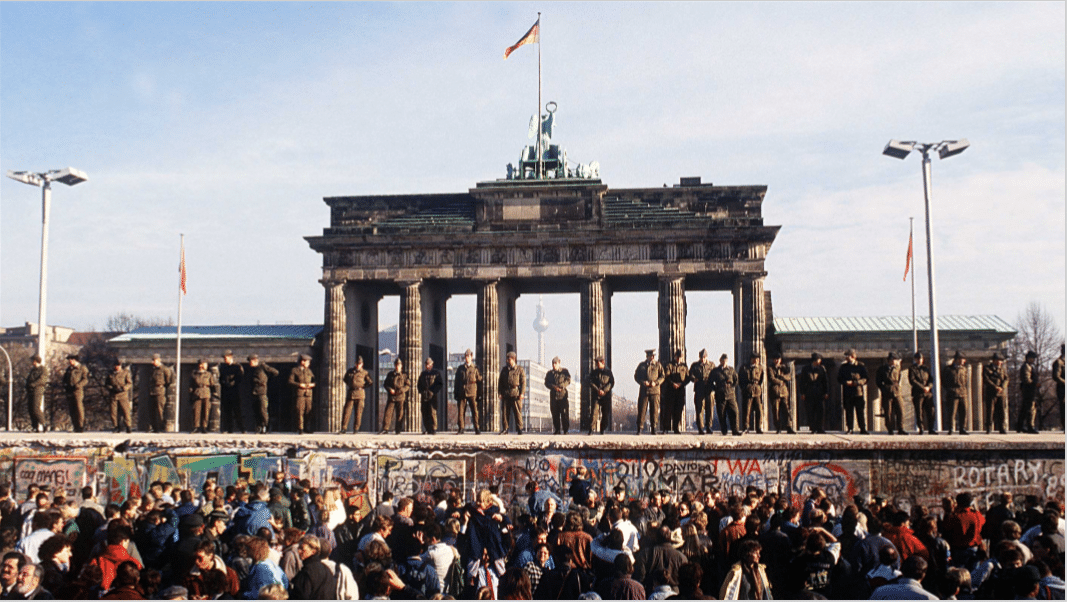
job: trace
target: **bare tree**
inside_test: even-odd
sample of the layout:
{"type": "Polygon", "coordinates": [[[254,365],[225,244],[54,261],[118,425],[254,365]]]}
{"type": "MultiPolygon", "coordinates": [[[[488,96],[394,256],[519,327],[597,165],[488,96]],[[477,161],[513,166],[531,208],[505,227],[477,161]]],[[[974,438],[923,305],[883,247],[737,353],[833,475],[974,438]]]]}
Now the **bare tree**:
{"type": "Polygon", "coordinates": [[[1018,374],[1027,352],[1034,351],[1038,357],[1036,361],[1039,383],[1038,392],[1036,401],[1038,429],[1058,411],[1054,384],[1051,378],[1051,364],[1059,355],[1060,346],[1063,342],[1063,336],[1052,315],[1040,303],[1032,302],[1017,317],[1015,327],[1018,333],[1008,344],[1009,369],[1011,370],[1010,392],[1010,416],[1017,416],[1021,400],[1021,395],[1018,384],[1018,374]]]}
{"type": "Polygon", "coordinates": [[[170,326],[174,325],[173,319],[169,317],[164,318],[160,317],[144,318],[135,314],[122,311],[108,317],[106,323],[106,330],[110,332],[130,332],[142,327],[157,326],[170,326]]]}

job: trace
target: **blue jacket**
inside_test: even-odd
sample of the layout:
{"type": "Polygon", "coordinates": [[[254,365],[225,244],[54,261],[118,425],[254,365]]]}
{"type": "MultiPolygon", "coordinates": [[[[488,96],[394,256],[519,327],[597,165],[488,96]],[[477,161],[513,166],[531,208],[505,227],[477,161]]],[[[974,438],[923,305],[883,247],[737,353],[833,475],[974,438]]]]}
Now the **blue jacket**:
{"type": "Polygon", "coordinates": [[[281,584],[284,588],[289,589],[289,580],[279,566],[270,560],[264,560],[253,565],[248,575],[242,584],[241,595],[244,599],[258,599],[260,588],[276,583],[281,584]]]}

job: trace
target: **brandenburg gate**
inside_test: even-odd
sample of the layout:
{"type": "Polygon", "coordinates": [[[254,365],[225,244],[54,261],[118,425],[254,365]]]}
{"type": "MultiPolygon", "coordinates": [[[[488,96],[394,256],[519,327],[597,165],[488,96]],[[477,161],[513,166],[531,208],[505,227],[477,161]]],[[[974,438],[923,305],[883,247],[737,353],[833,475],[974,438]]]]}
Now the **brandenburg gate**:
{"type": "MultiPolygon", "coordinates": [[[[674,349],[685,349],[686,290],[733,291],[735,358],[742,365],[753,352],[763,355],[766,326],[765,259],[780,227],[764,225],[761,212],[766,186],[714,186],[689,177],[670,188],[611,189],[596,178],[504,179],[481,183],[464,193],[328,197],[330,227],[307,241],[322,256],[325,293],[325,323],[320,383],[320,430],[339,431],[346,390],[341,377],[359,354],[368,367],[377,367],[377,303],[384,295],[400,295],[398,353],[407,371],[417,377],[426,356],[443,369],[447,355],[446,300],[453,294],[477,294],[476,361],[485,379],[480,401],[482,428],[490,432],[501,429],[496,380],[507,352],[516,349],[515,301],[520,294],[577,292],[580,296],[581,341],[579,379],[590,371],[595,357],[603,354],[618,379],[630,377],[631,366],[613,366],[611,359],[611,298],[615,291],[658,291],[659,354],[666,359],[674,349]]],[[[405,418],[407,432],[420,431],[415,390],[411,388],[405,418]]],[[[363,430],[376,430],[376,405],[368,400],[363,430]]],[[[581,425],[588,429],[588,393],[583,390],[581,425]]],[[[451,401],[450,382],[443,397],[451,401]]]]}

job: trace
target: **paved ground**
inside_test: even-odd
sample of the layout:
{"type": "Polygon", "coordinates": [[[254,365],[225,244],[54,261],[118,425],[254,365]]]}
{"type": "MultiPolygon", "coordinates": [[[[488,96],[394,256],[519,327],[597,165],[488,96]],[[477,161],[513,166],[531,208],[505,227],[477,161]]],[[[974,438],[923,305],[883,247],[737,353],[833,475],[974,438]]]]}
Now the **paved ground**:
{"type": "Polygon", "coordinates": [[[364,449],[432,448],[441,450],[472,451],[491,449],[616,449],[797,450],[877,450],[888,449],[997,451],[1002,450],[1065,450],[1064,432],[1045,432],[1038,435],[973,433],[967,436],[953,435],[848,435],[837,433],[818,435],[803,433],[797,435],[753,434],[733,436],[685,434],[679,435],[636,435],[632,433],[599,435],[573,433],[558,436],[545,433],[475,435],[469,432],[463,435],[442,432],[434,436],[418,434],[386,435],[358,434],[341,435],[322,433],[303,435],[284,433],[261,435],[220,434],[76,433],[65,432],[31,433],[0,431],[0,447],[53,447],[57,448],[108,447],[228,447],[239,448],[364,449]]]}

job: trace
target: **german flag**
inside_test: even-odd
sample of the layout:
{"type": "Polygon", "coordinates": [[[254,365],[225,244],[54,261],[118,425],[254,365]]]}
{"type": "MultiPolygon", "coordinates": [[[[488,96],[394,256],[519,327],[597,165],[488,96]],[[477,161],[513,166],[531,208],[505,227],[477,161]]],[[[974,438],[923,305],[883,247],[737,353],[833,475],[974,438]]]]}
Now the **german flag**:
{"type": "Polygon", "coordinates": [[[539,18],[535,23],[518,42],[505,50],[504,57],[505,61],[509,56],[509,55],[523,45],[539,42],[539,18]]]}

